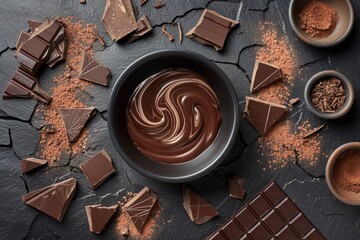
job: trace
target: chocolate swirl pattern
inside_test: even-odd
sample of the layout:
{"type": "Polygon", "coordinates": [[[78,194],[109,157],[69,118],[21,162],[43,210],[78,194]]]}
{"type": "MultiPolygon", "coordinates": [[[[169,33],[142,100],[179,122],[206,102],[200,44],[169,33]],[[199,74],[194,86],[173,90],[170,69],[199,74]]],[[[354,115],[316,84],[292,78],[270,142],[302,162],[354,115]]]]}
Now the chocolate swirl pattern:
{"type": "Polygon", "coordinates": [[[179,69],[166,69],[149,77],[136,88],[129,102],[127,111],[127,117],[128,131],[132,140],[139,150],[146,156],[154,160],[170,164],[187,162],[195,158],[206,149],[214,140],[218,132],[221,122],[221,118],[219,106],[217,98],[213,90],[202,76],[190,70],[177,68],[179,69]]]}

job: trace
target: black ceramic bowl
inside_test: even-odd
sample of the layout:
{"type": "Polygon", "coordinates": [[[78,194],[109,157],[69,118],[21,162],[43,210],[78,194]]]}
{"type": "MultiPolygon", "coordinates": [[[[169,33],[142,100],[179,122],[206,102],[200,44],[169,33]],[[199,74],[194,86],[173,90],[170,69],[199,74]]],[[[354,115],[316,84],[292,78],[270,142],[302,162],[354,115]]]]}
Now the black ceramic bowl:
{"type": "Polygon", "coordinates": [[[239,116],[238,101],[233,86],[222,70],[216,65],[208,59],[203,56],[189,51],[179,50],[164,50],[149,54],[139,59],[130,65],[122,74],[117,81],[112,91],[108,108],[108,127],[112,141],[117,150],[125,161],[136,170],[145,175],[152,178],[168,182],[187,182],[198,178],[208,173],[221,163],[226,157],[230,151],[236,139],[239,125],[239,116]],[[199,156],[192,160],[181,164],[166,164],[152,160],[143,155],[132,142],[127,130],[126,113],[129,100],[133,92],[138,85],[149,76],[167,68],[186,68],[196,72],[203,76],[208,81],[218,97],[222,119],[220,129],[213,143],[203,152],[199,156]]]}

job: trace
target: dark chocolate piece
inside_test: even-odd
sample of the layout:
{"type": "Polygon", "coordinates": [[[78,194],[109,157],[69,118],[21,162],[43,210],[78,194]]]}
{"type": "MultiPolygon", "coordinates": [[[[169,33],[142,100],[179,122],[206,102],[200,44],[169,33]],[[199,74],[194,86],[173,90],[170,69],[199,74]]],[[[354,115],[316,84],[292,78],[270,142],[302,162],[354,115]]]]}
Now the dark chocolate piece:
{"type": "MultiPolygon", "coordinates": [[[[65,59],[66,57],[66,52],[68,44],[66,37],[66,35],[64,39],[64,40],[59,43],[52,52],[49,58],[46,62],[49,67],[52,67],[57,63],[65,59]]],[[[29,26],[30,31],[33,32],[42,24],[42,22],[34,20],[27,20],[27,22],[29,26]]]]}
{"type": "Polygon", "coordinates": [[[22,196],[22,198],[25,203],[38,210],[61,222],[75,194],[76,190],[76,179],[71,178],[64,181],[30,192],[22,196]]]}
{"type": "Polygon", "coordinates": [[[277,122],[281,121],[286,117],[287,113],[286,107],[283,105],[265,101],[251,97],[246,97],[246,105],[245,109],[244,114],[246,118],[257,130],[262,136],[277,122]]]}
{"type": "Polygon", "coordinates": [[[106,3],[102,17],[101,22],[106,30],[113,41],[118,41],[122,39],[131,33],[137,30],[138,26],[137,27],[136,21],[133,10],[130,0],[106,0],[106,3]]]}
{"type": "Polygon", "coordinates": [[[111,74],[110,70],[106,67],[100,64],[83,51],[82,54],[82,63],[80,68],[80,72],[79,79],[92,82],[103,86],[108,86],[111,78],[111,74]]]}
{"type": "Polygon", "coordinates": [[[103,38],[95,31],[94,32],[94,33],[97,38],[102,46],[106,47],[106,44],[103,38]]]}
{"type": "Polygon", "coordinates": [[[197,41],[203,44],[212,46],[218,51],[223,49],[226,38],[231,29],[235,26],[239,24],[239,22],[233,20],[225,17],[214,11],[207,9],[205,9],[202,14],[198,22],[195,27],[190,30],[186,35],[187,37],[192,38],[197,41]]]}
{"type": "Polygon", "coordinates": [[[118,204],[111,206],[107,207],[100,205],[102,204],[99,204],[95,205],[91,205],[85,206],[85,209],[89,225],[89,228],[91,232],[99,234],[105,229],[105,227],[113,215],[114,215],[118,208],[118,204]]]}
{"type": "Polygon", "coordinates": [[[16,71],[5,90],[3,94],[3,99],[18,98],[32,98],[44,103],[47,104],[51,101],[51,97],[40,85],[37,79],[30,73],[26,70],[19,67],[16,71]]]}
{"type": "Polygon", "coordinates": [[[183,185],[183,205],[187,213],[191,220],[192,221],[197,224],[202,224],[207,222],[213,218],[219,215],[215,208],[211,205],[202,197],[187,187],[183,185]]]}
{"type": "Polygon", "coordinates": [[[44,159],[30,158],[26,158],[21,160],[21,172],[24,174],[29,172],[46,164],[47,164],[48,161],[44,159]]]}
{"type": "Polygon", "coordinates": [[[306,133],[302,135],[303,140],[304,139],[311,136],[319,131],[325,127],[325,124],[324,124],[320,125],[320,126],[313,129],[306,133]]]}
{"type": "Polygon", "coordinates": [[[21,31],[21,32],[17,41],[16,45],[16,49],[19,49],[22,43],[29,39],[31,35],[31,34],[21,31]]]}
{"type": "Polygon", "coordinates": [[[163,25],[162,30],[162,34],[165,34],[167,38],[168,38],[170,42],[174,41],[174,37],[167,31],[165,25],[163,25]]]}
{"type": "Polygon", "coordinates": [[[239,199],[243,199],[244,196],[246,191],[245,190],[243,187],[245,182],[245,179],[237,177],[238,176],[235,176],[228,178],[228,183],[229,187],[230,197],[236,198],[239,199]]]}
{"type": "Polygon", "coordinates": [[[143,15],[137,22],[138,28],[131,36],[128,41],[128,43],[131,43],[142,37],[147,34],[151,32],[152,31],[152,27],[149,21],[146,16],[147,15],[143,15]]]}
{"type": "Polygon", "coordinates": [[[67,136],[68,140],[70,143],[74,142],[79,138],[82,131],[89,119],[95,115],[95,109],[93,108],[80,108],[70,109],[72,108],[66,109],[64,108],[59,110],[62,118],[67,132],[67,136]]]}
{"type": "Polygon", "coordinates": [[[272,182],[263,190],[249,203],[244,206],[237,214],[224,224],[225,225],[208,238],[209,240],[248,239],[260,240],[265,239],[290,240],[291,239],[310,239],[325,240],[321,233],[319,232],[290,199],[280,187],[274,182],[272,182]]]}
{"type": "Polygon", "coordinates": [[[150,213],[154,206],[157,201],[157,197],[148,187],[144,187],[140,192],[136,194],[136,196],[131,199],[128,203],[124,205],[124,208],[126,212],[130,218],[132,222],[138,231],[141,232],[143,227],[145,224],[150,214],[150,213]]]}
{"type": "Polygon", "coordinates": [[[36,28],[35,32],[32,32],[30,38],[22,43],[19,48],[16,52],[16,56],[18,60],[24,69],[34,74],[36,74],[42,64],[48,60],[53,51],[60,42],[64,40],[66,35],[64,27],[62,23],[57,20],[52,21],[46,21],[36,28]]]}
{"type": "Polygon", "coordinates": [[[182,28],[180,22],[177,23],[178,28],[179,40],[179,44],[183,43],[182,42],[183,35],[182,28]]]}
{"type": "Polygon", "coordinates": [[[102,150],[90,159],[80,165],[81,170],[83,171],[86,177],[94,190],[100,186],[101,184],[113,174],[115,173],[115,170],[112,164],[111,158],[105,150],[102,150]]]}
{"type": "Polygon", "coordinates": [[[264,87],[269,85],[274,82],[282,79],[282,74],[281,69],[273,65],[263,62],[256,60],[253,72],[250,90],[252,93],[257,91],[264,87]]]}

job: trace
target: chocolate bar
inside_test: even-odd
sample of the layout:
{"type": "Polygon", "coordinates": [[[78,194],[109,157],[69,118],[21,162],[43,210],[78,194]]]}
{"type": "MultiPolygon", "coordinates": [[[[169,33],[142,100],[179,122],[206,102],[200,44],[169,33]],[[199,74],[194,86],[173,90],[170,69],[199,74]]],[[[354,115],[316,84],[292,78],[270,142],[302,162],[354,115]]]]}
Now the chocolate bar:
{"type": "Polygon", "coordinates": [[[320,240],[325,239],[322,235],[285,193],[275,182],[271,182],[268,186],[257,195],[256,195],[252,201],[239,210],[237,214],[228,221],[217,231],[208,238],[208,240],[227,240],[238,239],[261,240],[273,239],[280,240],[306,239],[307,240],[320,240]]]}
{"type": "Polygon", "coordinates": [[[205,9],[202,14],[198,22],[195,27],[190,30],[186,35],[187,37],[192,38],[197,41],[203,44],[212,46],[218,51],[222,50],[224,46],[225,41],[228,34],[232,28],[239,24],[239,22],[233,20],[225,17],[214,11],[207,9],[205,9]]]}

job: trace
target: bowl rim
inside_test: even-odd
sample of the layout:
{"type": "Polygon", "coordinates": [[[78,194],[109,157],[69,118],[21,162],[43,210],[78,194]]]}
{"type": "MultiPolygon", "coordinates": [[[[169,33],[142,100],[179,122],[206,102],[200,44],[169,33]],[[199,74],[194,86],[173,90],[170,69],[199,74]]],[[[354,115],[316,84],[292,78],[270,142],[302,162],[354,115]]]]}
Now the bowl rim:
{"type": "Polygon", "coordinates": [[[116,81],[111,92],[108,105],[108,119],[107,124],[111,140],[122,159],[135,170],[144,175],[157,180],[173,183],[179,183],[192,181],[201,177],[209,173],[224,160],[231,150],[232,146],[234,145],[239,128],[240,123],[239,122],[240,114],[238,106],[238,99],[234,87],[225,73],[217,65],[201,54],[187,50],[179,49],[166,49],[152,52],[145,55],[132,62],[122,73],[116,81]],[[231,129],[225,148],[221,150],[221,154],[205,167],[198,171],[185,175],[172,177],[161,175],[145,170],[140,166],[134,162],[130,158],[123,149],[117,140],[115,132],[115,128],[113,120],[113,113],[115,109],[115,98],[124,83],[123,79],[131,72],[136,69],[138,64],[144,61],[146,61],[155,57],[167,56],[170,54],[185,54],[197,59],[199,61],[203,61],[208,64],[212,65],[216,72],[223,76],[224,81],[223,82],[229,91],[231,102],[236,103],[232,108],[234,113],[233,120],[234,120],[231,129]]]}
{"type": "Polygon", "coordinates": [[[346,76],[339,72],[334,70],[325,70],[317,73],[311,77],[305,86],[304,93],[304,98],[306,103],[309,110],[317,116],[321,118],[330,120],[335,119],[342,117],[349,112],[352,107],[354,103],[355,98],[355,94],[353,86],[349,79],[346,76]],[[315,107],[312,103],[310,96],[313,85],[318,81],[327,77],[335,77],[341,80],[344,86],[345,90],[347,94],[347,98],[343,107],[339,111],[332,113],[328,113],[322,112],[315,108],[315,107]]]}
{"type": "Polygon", "coordinates": [[[329,158],[327,162],[325,174],[326,182],[331,192],[336,198],[345,203],[351,205],[360,205],[360,200],[351,200],[344,197],[335,190],[334,184],[335,184],[332,180],[333,172],[333,168],[336,161],[341,154],[347,151],[352,150],[360,150],[360,142],[350,142],[342,145],[335,149],[334,151],[329,158]]]}
{"type": "MultiPolygon", "coordinates": [[[[347,4],[348,8],[350,12],[349,21],[349,23],[346,30],[343,35],[342,35],[338,38],[332,41],[326,42],[321,42],[314,38],[309,38],[304,35],[306,35],[303,31],[299,29],[299,27],[296,23],[294,12],[295,4],[299,3],[301,1],[297,0],[291,0],[289,7],[289,11],[288,13],[291,27],[297,36],[299,38],[304,42],[307,44],[317,47],[331,47],[339,44],[345,40],[350,34],[353,28],[355,19],[354,18],[354,11],[353,6],[350,0],[345,0],[347,4]]],[[[311,0],[306,0],[309,1],[311,0]]]]}

